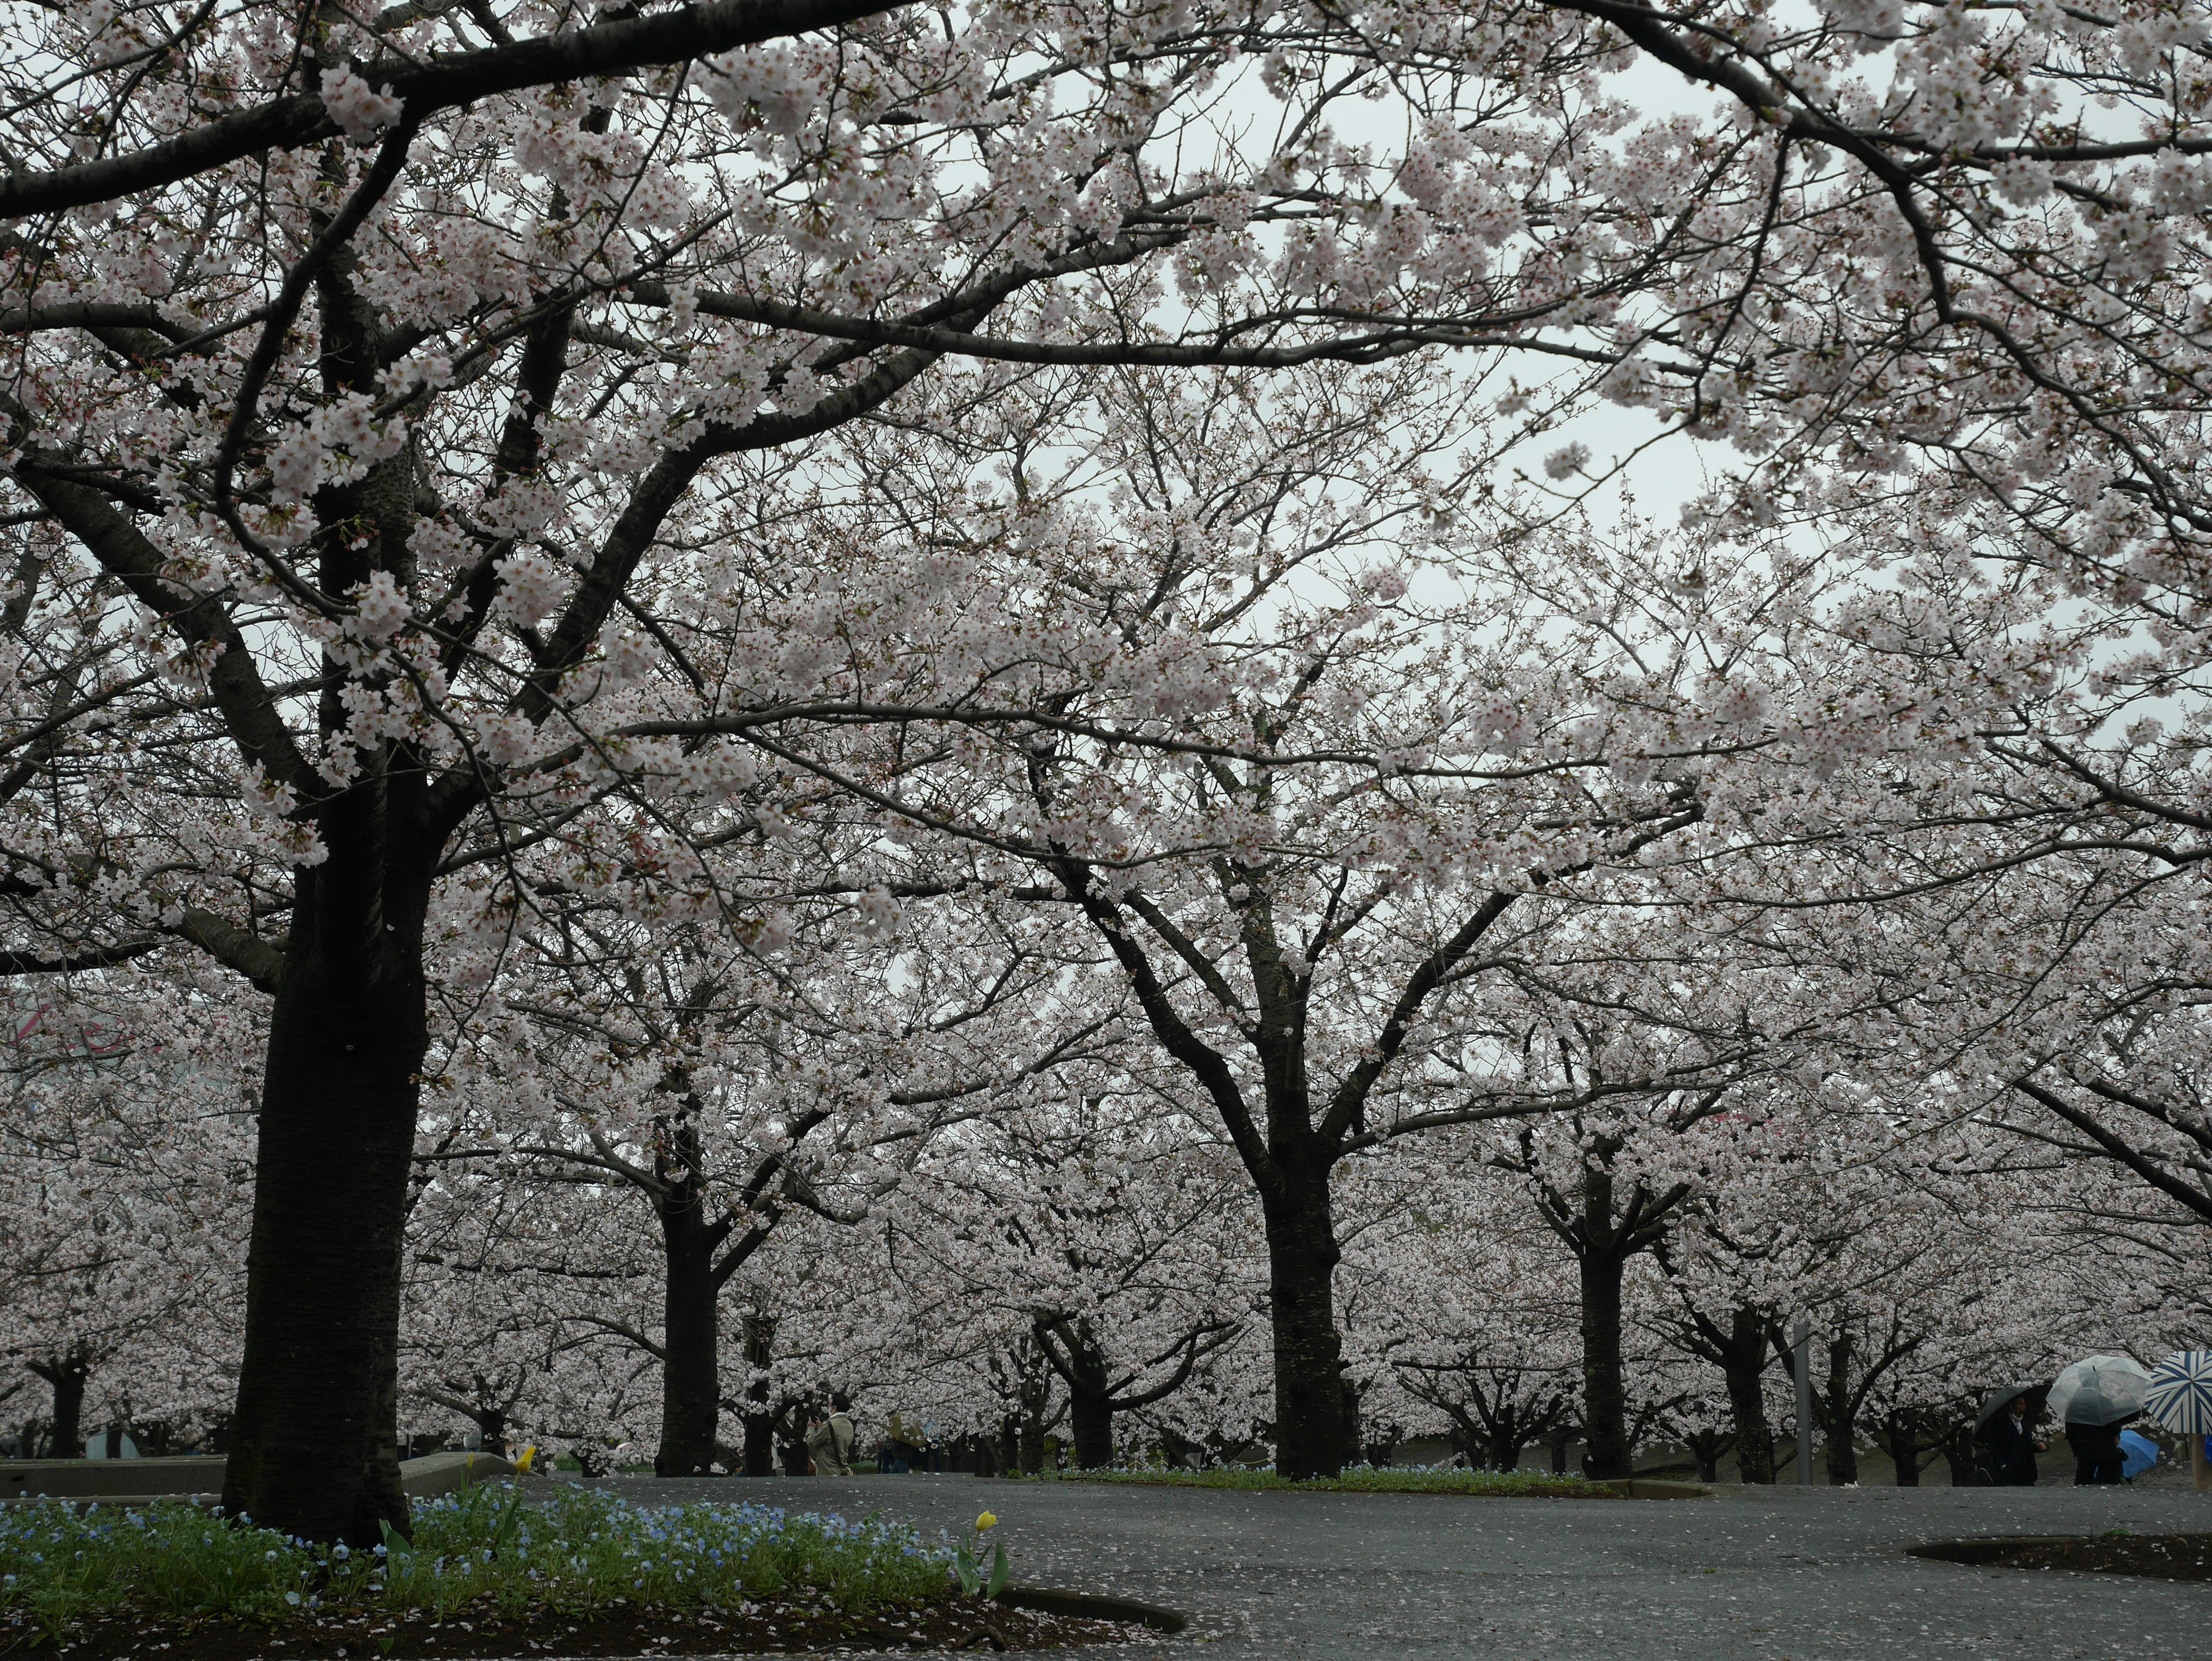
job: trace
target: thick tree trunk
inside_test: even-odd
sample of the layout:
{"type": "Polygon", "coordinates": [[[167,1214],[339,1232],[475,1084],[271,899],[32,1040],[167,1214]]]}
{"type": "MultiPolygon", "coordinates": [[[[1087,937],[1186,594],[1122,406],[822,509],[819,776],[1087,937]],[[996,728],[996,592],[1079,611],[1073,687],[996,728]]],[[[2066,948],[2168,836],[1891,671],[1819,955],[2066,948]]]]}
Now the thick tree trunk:
{"type": "Polygon", "coordinates": [[[1829,1365],[1826,1391],[1826,1466],[1830,1485],[1838,1487],[1855,1485],[1858,1478],[1849,1384],[1850,1341],[1848,1332],[1840,1332],[1828,1347],[1829,1365]]]}
{"type": "Polygon", "coordinates": [[[1595,1481],[1630,1476],[1632,1452],[1628,1444],[1622,1347],[1622,1291],[1624,1262],[1616,1251],[1586,1249],[1579,1259],[1586,1444],[1583,1474],[1595,1481]]]}
{"type": "Polygon", "coordinates": [[[1113,1432],[1114,1407],[1109,1395],[1103,1389],[1079,1386],[1072,1392],[1070,1404],[1073,1449],[1076,1464],[1085,1469],[1103,1469],[1112,1465],[1114,1451],[1113,1432]]]}
{"type": "Polygon", "coordinates": [[[413,905],[397,908],[347,889],[360,867],[337,848],[329,863],[298,874],[292,944],[273,1007],[259,1126],[244,1348],[222,1496],[228,1513],[314,1541],[374,1546],[386,1521],[404,1530],[409,1517],[397,1483],[395,1402],[402,1244],[422,1063],[428,1045],[419,941],[427,877],[413,905]]]}
{"type": "Polygon", "coordinates": [[[1281,1179],[1262,1188],[1262,1203],[1269,1253],[1270,1299],[1274,1351],[1276,1469],[1291,1480],[1340,1474],[1346,1457],[1341,1342],[1334,1317],[1334,1271],[1340,1259],[1327,1166],[1310,1174],[1281,1161],[1281,1179]]]}
{"type": "Polygon", "coordinates": [[[82,1439],[82,1417],[89,1367],[84,1354],[74,1351],[51,1363],[33,1363],[31,1370],[51,1385],[53,1406],[48,1441],[50,1458],[76,1458],[84,1453],[82,1439]]]}
{"type": "Polygon", "coordinates": [[[718,1289],[713,1279],[712,1253],[694,1184],[684,1184],[659,1208],[664,1243],[663,1405],[660,1439],[654,1458],[655,1475],[665,1477],[705,1474],[714,1463],[720,1401],[719,1369],[718,1289]]]}
{"type": "Polygon", "coordinates": [[[1734,1423],[1740,1482],[1771,1486],[1776,1481],[1773,1434],[1765,1411],[1764,1381],[1767,1359],[1767,1326],[1758,1311],[1740,1308],[1732,1316],[1728,1343],[1723,1353],[1723,1370],[1734,1423]]]}

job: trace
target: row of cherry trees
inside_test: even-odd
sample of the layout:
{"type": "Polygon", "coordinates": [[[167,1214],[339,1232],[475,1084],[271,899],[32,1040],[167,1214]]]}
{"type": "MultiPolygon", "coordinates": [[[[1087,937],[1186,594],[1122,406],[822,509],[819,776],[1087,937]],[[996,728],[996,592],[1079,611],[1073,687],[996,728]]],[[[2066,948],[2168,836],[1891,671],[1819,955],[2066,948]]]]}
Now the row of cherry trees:
{"type": "MultiPolygon", "coordinates": [[[[1075,1462],[1265,1457],[1274,1434],[1264,1233],[1240,1163],[1218,1132],[1097,1059],[1060,1064],[1084,1080],[1078,1094],[1010,1100],[843,1158],[786,1152],[776,1202],[756,1196],[745,1227],[763,1238],[716,1287],[704,1364],[682,1350],[685,1236],[665,1228],[665,1196],[595,1160],[643,1164],[654,1146],[603,1134],[586,1152],[476,1128],[424,1148],[409,1234],[398,1421],[403,1433],[538,1441],[601,1468],[650,1458],[665,1471],[789,1468],[831,1390],[853,1394],[866,1445],[902,1422],[986,1467],[1037,1468],[1055,1438],[1075,1462]],[[702,1433],[693,1395],[702,1365],[711,1395],[702,1433]]],[[[1797,1434],[1783,1331],[1798,1311],[1814,1317],[1817,1426],[1831,1481],[1856,1481],[1856,1445],[1879,1444],[1906,1482],[1939,1456],[1971,1481],[1970,1417],[1983,1388],[2097,1348],[2163,1348],[2202,1327],[2201,1281],[2187,1255],[2115,1244],[2081,1217],[2140,1210],[2139,1189],[2043,1155],[1990,1124],[1932,1137],[1771,1097],[1766,1113],[1717,1116],[1689,1157],[1668,1119],[1560,1117],[1418,1144],[1357,1161],[1339,1193],[1346,1447],[1376,1458],[1407,1437],[1443,1437],[1474,1462],[1504,1466],[1578,1442],[1595,1468],[1609,1403],[1623,1450],[1683,1446],[1708,1476],[1730,1455],[1748,1480],[1772,1480],[1777,1438],[1797,1434]],[[1594,1300],[1589,1206],[1561,1203],[1600,1173],[1624,1233],[1624,1195],[1670,1196],[1666,1219],[1616,1250],[1617,1276],[1594,1300]]],[[[145,1019],[163,994],[151,988],[130,1023],[53,1047],[18,1098],[10,1185],[10,1361],[36,1369],[13,1418],[46,1451],[115,1422],[147,1446],[219,1445],[230,1409],[245,1289],[237,1253],[252,1202],[240,1071],[145,1019]],[[116,1110],[128,1098],[179,1101],[179,1073],[206,1104],[193,1126],[116,1110]],[[40,1122],[70,1126],[65,1147],[34,1135],[40,1122]]],[[[728,1147],[738,1116],[705,1117],[697,1153],[710,1194],[735,1202],[793,1109],[779,1092],[728,1147]]]]}
{"type": "MultiPolygon", "coordinates": [[[[697,1464],[732,1398],[763,1445],[781,1409],[723,1371],[830,1345],[808,1321],[955,1329],[991,1308],[1030,1348],[951,1346],[982,1372],[1083,1396],[1085,1435],[1263,1342],[1267,1424],[1285,1470],[1334,1469],[1384,1373],[1346,1333],[1368,1242],[1470,1203],[1448,1171],[1505,1185],[1571,1260],[1592,1465],[1618,1469],[1637,1430],[1627,1367],[1651,1263],[1733,1346],[1819,1254],[1717,1196],[1863,1180],[1954,1215],[2026,1215],[2129,1269],[2121,1305],[2150,1320],[2206,1214],[2195,1073],[2206,392],[2202,9],[2141,0],[2102,13],[1833,4],[1784,22],[1765,7],[987,4],[933,12],[830,0],[191,7],[0,4],[4,716],[0,887],[21,1002],[112,1002],[143,976],[178,1031],[235,1030],[204,1065],[254,1111],[227,1501],[298,1535],[368,1542],[404,1518],[391,1450],[439,1307],[479,1310],[487,1380],[593,1364],[658,1408],[663,1462],[697,1464]],[[972,1260],[959,1197],[1042,1241],[1096,1196],[1048,1196],[1015,1154],[1091,1135],[1091,1111],[1237,1193],[1257,1294],[1117,1318],[1086,1248],[1025,1316],[972,1260]],[[1613,433],[1710,459],[1713,485],[1668,530],[1607,505],[1613,433]],[[1636,69],[1682,80],[1680,112],[1638,108],[1636,69]],[[721,1329],[763,1283],[790,1307],[721,1329]],[[896,1320],[909,1271],[939,1299],[896,1320]]],[[[139,1102],[136,1129],[27,1131],[57,1219],[153,1215],[99,1173],[152,1167],[199,1085],[139,1102]]],[[[1881,1341],[1882,1285],[1942,1260],[1904,1244],[1836,1281],[1841,1402],[1881,1341]]],[[[55,1264],[104,1265],[110,1226],[85,1220],[55,1264]]]]}

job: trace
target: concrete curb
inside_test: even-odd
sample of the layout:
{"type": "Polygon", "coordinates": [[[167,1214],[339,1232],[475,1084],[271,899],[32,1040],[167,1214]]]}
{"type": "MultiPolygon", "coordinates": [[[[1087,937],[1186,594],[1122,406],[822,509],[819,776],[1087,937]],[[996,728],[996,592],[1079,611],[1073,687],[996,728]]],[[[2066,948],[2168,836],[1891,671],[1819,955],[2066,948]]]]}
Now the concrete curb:
{"type": "Polygon", "coordinates": [[[2083,1536],[1992,1536],[1924,1542],[1905,1548],[1906,1555],[1919,1558],[1969,1565],[1983,1565],[2019,1551],[2037,1547],[2081,1543],[2083,1536]]]}
{"type": "Polygon", "coordinates": [[[1189,1617],[1182,1612],[1127,1598],[1081,1593],[1054,1588],[1008,1585],[994,1600],[1013,1608],[1066,1616],[1109,1620],[1138,1623],[1164,1634],[1177,1634],[1188,1628],[1189,1617]]]}

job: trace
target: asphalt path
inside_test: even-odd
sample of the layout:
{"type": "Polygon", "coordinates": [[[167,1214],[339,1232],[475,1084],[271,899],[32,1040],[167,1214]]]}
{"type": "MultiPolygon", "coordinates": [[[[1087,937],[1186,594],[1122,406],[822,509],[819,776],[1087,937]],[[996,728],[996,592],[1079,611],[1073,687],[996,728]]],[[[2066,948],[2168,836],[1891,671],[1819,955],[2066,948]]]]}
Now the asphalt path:
{"type": "Polygon", "coordinates": [[[1971,1567],[1905,1556],[1903,1548],[1921,1541],[2002,1535],[2212,1530],[2212,1497],[2187,1489],[1778,1489],[1695,1500],[1561,1500],[1235,1492],[915,1475],[838,1479],[681,1481],[617,1479],[607,1485],[648,1502],[742,1498],[804,1511],[889,1515],[936,1534],[963,1531],[984,1508],[996,1513],[1018,1582],[1134,1597],[1188,1612],[1188,1633],[1117,1652],[1129,1657],[1314,1658],[1483,1658],[1483,1661],[1697,1658],[1697,1661],[1929,1661],[1930,1658],[1988,1658],[1991,1661],[2204,1661],[2212,1656],[2212,1586],[2118,1576],[1971,1567]]]}

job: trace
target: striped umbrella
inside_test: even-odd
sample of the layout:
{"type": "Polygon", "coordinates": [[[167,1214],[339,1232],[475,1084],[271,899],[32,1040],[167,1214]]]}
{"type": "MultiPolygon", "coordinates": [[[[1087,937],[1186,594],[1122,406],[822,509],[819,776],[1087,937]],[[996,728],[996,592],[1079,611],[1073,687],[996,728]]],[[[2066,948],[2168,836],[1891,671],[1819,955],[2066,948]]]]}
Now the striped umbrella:
{"type": "Polygon", "coordinates": [[[2151,1371],[2149,1385],[2144,1393],[2145,1409],[2158,1422],[2171,1430],[2191,1436],[2212,1434],[2212,1350],[2192,1350],[2171,1354],[2151,1371]]]}

